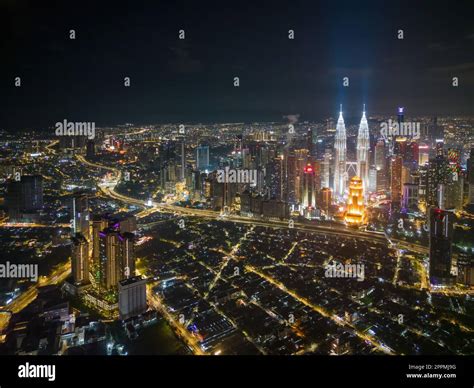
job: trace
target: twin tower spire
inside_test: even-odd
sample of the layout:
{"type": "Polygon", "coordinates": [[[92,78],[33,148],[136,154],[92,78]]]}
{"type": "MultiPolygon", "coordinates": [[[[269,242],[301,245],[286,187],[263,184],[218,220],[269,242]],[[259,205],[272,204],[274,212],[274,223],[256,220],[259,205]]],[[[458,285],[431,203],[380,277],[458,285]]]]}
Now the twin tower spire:
{"type": "MultiPolygon", "coordinates": [[[[334,193],[336,197],[342,198],[345,194],[347,182],[347,138],[345,125],[342,112],[342,105],[341,103],[339,117],[337,123],[334,147],[335,151],[334,172],[334,193]]],[[[370,144],[368,124],[365,112],[365,105],[364,103],[363,113],[359,127],[357,142],[357,174],[362,180],[365,195],[367,193],[369,177],[369,154],[370,144]]]]}

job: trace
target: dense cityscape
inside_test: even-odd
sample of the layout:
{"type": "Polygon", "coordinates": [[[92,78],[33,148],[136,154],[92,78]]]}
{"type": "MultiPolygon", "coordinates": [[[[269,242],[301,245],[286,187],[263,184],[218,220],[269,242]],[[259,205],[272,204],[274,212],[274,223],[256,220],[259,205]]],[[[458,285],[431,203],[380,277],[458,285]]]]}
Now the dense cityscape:
{"type": "Polygon", "coordinates": [[[474,119],[466,117],[413,117],[404,107],[395,107],[393,117],[371,115],[369,107],[361,105],[360,118],[344,117],[344,105],[337,114],[319,122],[300,122],[292,116],[281,122],[209,124],[125,125],[95,128],[94,123],[60,121],[47,132],[1,133],[0,154],[2,210],[0,230],[2,244],[1,291],[1,353],[24,355],[230,354],[409,355],[446,354],[473,354],[474,216],[474,119]]]}
{"type": "Polygon", "coordinates": [[[36,385],[104,384],[121,386],[192,385],[311,385],[473,387],[474,341],[474,5],[473,1],[309,1],[305,0],[242,2],[185,1],[98,1],[17,0],[0,2],[0,174],[0,388],[36,385]]]}

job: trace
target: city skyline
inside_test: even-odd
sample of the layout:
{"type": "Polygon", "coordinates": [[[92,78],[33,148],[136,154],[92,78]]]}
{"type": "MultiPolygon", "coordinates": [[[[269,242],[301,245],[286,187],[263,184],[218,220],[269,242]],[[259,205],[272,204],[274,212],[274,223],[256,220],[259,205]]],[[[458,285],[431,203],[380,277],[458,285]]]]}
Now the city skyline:
{"type": "Polygon", "coordinates": [[[16,384],[51,381],[67,386],[78,369],[88,371],[97,380],[118,378],[140,385],[161,382],[166,373],[182,386],[169,364],[177,360],[194,382],[213,375],[196,360],[247,355],[260,376],[286,374],[330,376],[344,370],[352,385],[389,381],[457,385],[472,376],[468,367],[474,354],[474,7],[470,3],[407,2],[265,2],[256,4],[168,1],[145,4],[118,1],[111,5],[85,1],[67,4],[58,1],[0,1],[0,14],[7,16],[0,26],[0,182],[0,353],[4,362],[0,384],[13,377],[16,384]],[[285,369],[290,356],[294,365],[310,362],[305,371],[285,369]],[[141,372],[145,361],[158,362],[159,369],[141,372]],[[273,364],[268,374],[261,363],[273,364]]]}

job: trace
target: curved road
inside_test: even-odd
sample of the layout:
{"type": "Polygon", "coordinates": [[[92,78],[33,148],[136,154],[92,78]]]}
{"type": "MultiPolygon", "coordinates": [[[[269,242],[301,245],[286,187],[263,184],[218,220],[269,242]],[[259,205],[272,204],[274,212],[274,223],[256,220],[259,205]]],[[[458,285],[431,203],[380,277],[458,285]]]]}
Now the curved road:
{"type": "MultiPolygon", "coordinates": [[[[117,168],[90,162],[81,155],[76,155],[76,158],[81,162],[90,167],[111,171],[116,175],[115,179],[116,183],[111,186],[98,185],[102,192],[109,197],[126,203],[143,207],[147,209],[141,212],[138,217],[141,218],[157,211],[163,210],[184,215],[215,219],[219,218],[223,220],[274,228],[289,228],[288,221],[271,221],[234,215],[222,216],[216,211],[182,207],[163,203],[153,202],[150,207],[146,201],[126,196],[115,191],[116,184],[121,180],[122,172],[117,168]]],[[[341,235],[371,241],[388,242],[384,235],[361,231],[342,226],[329,226],[317,225],[295,222],[293,228],[304,231],[334,235],[341,235]]],[[[426,250],[426,247],[418,246],[419,250],[426,250]]]]}

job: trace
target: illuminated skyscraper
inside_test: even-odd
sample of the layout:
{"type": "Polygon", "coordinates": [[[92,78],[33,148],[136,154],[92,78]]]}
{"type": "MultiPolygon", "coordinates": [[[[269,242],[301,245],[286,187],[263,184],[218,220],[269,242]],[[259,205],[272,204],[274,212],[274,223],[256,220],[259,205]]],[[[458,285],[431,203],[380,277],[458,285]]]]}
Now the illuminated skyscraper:
{"type": "Polygon", "coordinates": [[[391,183],[390,188],[391,192],[392,206],[399,207],[401,203],[402,187],[402,157],[398,155],[394,155],[391,160],[391,183]]]}
{"type": "Polygon", "coordinates": [[[451,273],[452,257],[452,243],[453,225],[454,213],[437,208],[431,208],[430,213],[430,237],[429,241],[430,255],[430,259],[429,275],[431,284],[440,285],[449,283],[452,279],[451,273]]]}
{"type": "Polygon", "coordinates": [[[414,210],[418,210],[419,194],[419,185],[412,183],[404,183],[403,186],[402,204],[402,208],[410,211],[414,210]]]}
{"type": "Polygon", "coordinates": [[[329,215],[329,211],[332,201],[332,192],[330,188],[329,187],[325,187],[321,189],[321,193],[320,198],[321,198],[320,207],[327,217],[329,215]]]}
{"type": "Polygon", "coordinates": [[[92,254],[94,267],[94,271],[98,271],[100,285],[108,289],[116,287],[119,281],[131,277],[135,276],[135,253],[134,246],[135,234],[130,232],[136,228],[133,225],[135,218],[129,217],[120,221],[113,219],[109,219],[102,217],[94,217],[92,229],[92,254]]]}
{"type": "Polygon", "coordinates": [[[385,142],[383,139],[379,139],[376,144],[375,147],[375,166],[377,170],[381,170],[385,171],[386,167],[386,161],[387,157],[386,152],[386,147],[385,142]]]}
{"type": "Polygon", "coordinates": [[[295,195],[298,199],[301,204],[302,202],[303,193],[304,179],[304,172],[309,159],[309,155],[307,149],[297,149],[294,151],[296,160],[296,166],[295,189],[295,195]]]}
{"type": "Polygon", "coordinates": [[[429,152],[430,148],[429,146],[425,144],[421,144],[418,148],[418,165],[421,166],[428,164],[429,160],[429,152]]]}
{"type": "Polygon", "coordinates": [[[448,183],[451,173],[450,174],[449,164],[447,158],[443,154],[438,152],[437,156],[430,160],[427,169],[426,178],[426,202],[428,206],[444,208],[444,195],[440,195],[439,190],[440,185],[445,185],[448,183]]]}
{"type": "Polygon", "coordinates": [[[369,177],[369,156],[370,142],[368,124],[365,113],[365,104],[362,118],[359,127],[357,142],[357,174],[362,180],[364,192],[366,194],[368,193],[369,177]]]}
{"type": "Polygon", "coordinates": [[[346,130],[344,121],[342,113],[342,104],[336,128],[335,142],[334,146],[335,150],[334,171],[334,195],[337,197],[342,198],[345,192],[346,186],[346,159],[347,145],[346,130]]]}
{"type": "Polygon", "coordinates": [[[120,253],[121,247],[119,243],[119,233],[115,230],[110,228],[100,233],[102,249],[101,252],[101,260],[104,270],[105,278],[102,279],[106,288],[109,289],[117,285],[120,280],[120,253]]]}
{"type": "Polygon", "coordinates": [[[316,204],[316,194],[315,177],[315,173],[314,169],[310,163],[308,163],[304,170],[303,185],[303,193],[302,204],[304,208],[315,208],[316,204]]]}
{"type": "Polygon", "coordinates": [[[120,262],[121,270],[121,279],[126,279],[135,276],[135,253],[134,244],[135,234],[127,232],[119,235],[119,239],[121,248],[121,264],[120,262]]]}
{"type": "Polygon", "coordinates": [[[183,136],[180,140],[180,149],[181,147],[180,156],[180,181],[185,181],[185,170],[186,164],[185,137],[183,136]]]}
{"type": "Polygon", "coordinates": [[[100,232],[106,228],[108,224],[108,220],[106,218],[99,216],[94,216],[92,223],[92,262],[97,265],[100,263],[100,247],[101,241],[100,236],[100,232]]]}
{"type": "Polygon", "coordinates": [[[297,163],[295,155],[291,152],[286,159],[286,163],[287,177],[286,181],[287,185],[287,193],[288,197],[287,199],[289,203],[295,205],[298,201],[296,195],[297,190],[296,186],[297,170],[297,163]]]}
{"type": "Polygon", "coordinates": [[[364,223],[365,219],[364,199],[363,188],[363,183],[359,176],[355,176],[350,180],[349,190],[349,194],[347,202],[347,210],[345,216],[345,220],[348,224],[353,225],[360,225],[364,223]]]}
{"type": "Polygon", "coordinates": [[[474,148],[471,148],[470,155],[470,157],[467,162],[467,178],[469,186],[469,193],[468,200],[469,204],[474,204],[474,148]]]}
{"type": "Polygon", "coordinates": [[[324,154],[324,158],[321,164],[321,187],[324,188],[329,188],[330,186],[330,163],[331,155],[330,150],[326,150],[324,154]]]}
{"type": "Polygon", "coordinates": [[[284,168],[284,155],[279,156],[274,158],[271,163],[267,164],[267,176],[269,181],[268,183],[270,198],[281,200],[283,200],[285,196],[285,188],[284,181],[285,183],[284,168]]]}
{"type": "Polygon", "coordinates": [[[77,283],[85,284],[89,283],[89,244],[86,238],[81,234],[76,234],[72,239],[72,243],[71,261],[72,259],[71,267],[74,283],[79,284],[77,283]]]}
{"type": "Polygon", "coordinates": [[[209,156],[209,146],[203,145],[196,147],[196,166],[198,170],[204,170],[209,168],[210,161],[209,156]]]}
{"type": "Polygon", "coordinates": [[[88,199],[87,194],[80,193],[73,196],[72,201],[72,216],[73,224],[72,233],[74,237],[78,233],[82,234],[89,242],[90,238],[89,226],[90,222],[90,215],[88,203],[88,199]]]}
{"type": "Polygon", "coordinates": [[[463,191],[464,183],[464,176],[462,172],[461,165],[461,151],[457,149],[450,148],[447,155],[448,157],[448,170],[446,185],[446,196],[445,209],[454,209],[457,211],[461,211],[463,207],[463,199],[464,195],[463,191]]]}
{"type": "Polygon", "coordinates": [[[314,147],[313,140],[313,129],[308,127],[306,135],[307,149],[310,156],[313,156],[313,151],[314,147]]]}

